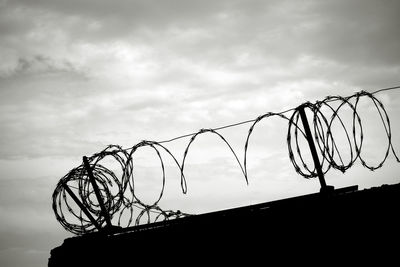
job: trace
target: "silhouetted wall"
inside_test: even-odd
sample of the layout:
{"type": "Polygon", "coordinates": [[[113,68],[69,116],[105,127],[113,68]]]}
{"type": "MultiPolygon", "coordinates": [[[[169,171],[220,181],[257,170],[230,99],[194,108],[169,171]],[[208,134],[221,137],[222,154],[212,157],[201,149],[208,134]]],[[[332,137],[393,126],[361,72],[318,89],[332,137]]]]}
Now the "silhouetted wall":
{"type": "Polygon", "coordinates": [[[389,259],[394,258],[400,241],[399,221],[400,184],[377,187],[359,191],[354,188],[336,191],[330,195],[313,194],[229,210],[188,217],[171,221],[126,229],[122,233],[110,235],[97,233],[66,239],[62,245],[52,250],[48,267],[81,266],[136,266],[144,263],[152,266],[156,264],[191,266],[200,263],[212,265],[218,262],[225,266],[245,262],[259,265],[278,260],[282,262],[309,262],[321,258],[325,264],[340,258],[350,258],[364,260],[372,256],[376,258],[389,259]]]}

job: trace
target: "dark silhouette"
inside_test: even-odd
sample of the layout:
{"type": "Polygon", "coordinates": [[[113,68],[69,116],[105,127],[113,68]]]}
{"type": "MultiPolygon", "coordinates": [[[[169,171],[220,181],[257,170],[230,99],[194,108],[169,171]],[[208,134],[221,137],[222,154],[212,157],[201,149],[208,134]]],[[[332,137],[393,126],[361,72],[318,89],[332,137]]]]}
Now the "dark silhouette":
{"type": "Polygon", "coordinates": [[[235,265],[239,260],[263,265],[279,258],[284,262],[297,262],[304,258],[317,260],[321,256],[329,257],[329,261],[340,259],[348,261],[345,257],[364,259],[379,256],[383,259],[395,259],[400,235],[399,224],[400,183],[358,191],[356,186],[336,190],[330,194],[318,193],[255,205],[144,225],[119,230],[117,234],[103,232],[93,233],[66,239],[62,245],[52,250],[48,267],[81,266],[136,266],[146,261],[152,266],[156,264],[166,264],[192,266],[200,262],[210,263],[217,261],[235,265]]]}
{"type": "Polygon", "coordinates": [[[362,91],[348,97],[329,97],[314,104],[306,103],[296,108],[279,113],[267,113],[253,120],[213,129],[203,129],[196,133],[161,142],[143,141],[129,149],[123,149],[118,146],[110,146],[89,158],[83,156],[83,164],[72,170],[59,181],[53,195],[53,208],[57,219],[68,231],[82,236],[66,239],[63,245],[52,250],[49,262],[49,267],[78,266],[95,266],[136,265],[131,257],[137,257],[152,264],[167,264],[170,259],[182,265],[189,262],[198,266],[198,259],[215,260],[237,265],[237,260],[259,262],[266,259],[278,259],[278,255],[288,258],[313,252],[318,257],[329,257],[332,253],[337,256],[338,250],[344,258],[349,256],[349,251],[360,250],[364,252],[389,258],[387,254],[394,250],[392,244],[398,242],[400,237],[399,222],[400,184],[383,186],[359,191],[357,186],[338,189],[326,184],[324,175],[331,168],[346,172],[358,159],[367,169],[374,170],[382,167],[390,152],[400,161],[392,145],[389,118],[382,103],[371,93],[362,91]],[[162,198],[166,178],[163,160],[159,150],[163,150],[172,157],[180,171],[182,192],[186,193],[187,188],[184,173],[185,161],[190,147],[198,135],[208,133],[218,136],[228,147],[233,154],[247,182],[246,156],[250,137],[256,124],[263,119],[273,116],[278,116],[288,121],[287,141],[289,157],[297,173],[306,178],[318,177],[321,187],[318,193],[239,208],[199,215],[191,215],[177,211],[164,211],[157,204],[162,198]],[[163,185],[158,199],[153,204],[145,204],[135,195],[132,157],[136,150],[145,146],[154,149],[161,163],[163,175],[163,185]],[[377,109],[388,139],[388,145],[384,158],[375,165],[367,164],[361,155],[363,136],[361,120],[356,110],[360,97],[368,97],[377,109]],[[230,143],[217,131],[225,128],[252,122],[246,139],[243,166],[230,143]],[[335,120],[339,121],[347,138],[350,160],[344,162],[330,128],[335,120]],[[180,164],[171,152],[161,144],[191,136],[180,164]],[[117,177],[115,173],[103,166],[100,161],[111,156],[121,167],[122,177],[117,177]],[[309,168],[298,141],[299,136],[306,139],[311,153],[314,169],[309,168]],[[352,110],[352,130],[348,130],[339,115],[339,111],[344,105],[352,110]],[[130,216],[126,228],[120,227],[120,220],[127,212],[130,216]],[[329,118],[320,111],[322,106],[332,110],[329,118]],[[148,225],[139,225],[143,215],[148,216],[148,225]],[[133,207],[141,209],[133,221],[133,207]],[[306,110],[312,114],[312,127],[306,114],[306,110]],[[151,223],[150,211],[158,214],[151,223]],[[118,227],[112,224],[112,218],[118,218],[118,227]],[[286,112],[293,112],[290,118],[285,116],[286,112]],[[331,102],[340,102],[335,108],[331,102]],[[68,196],[74,201],[67,201],[68,196]]]}
{"type": "Polygon", "coordinates": [[[75,234],[83,234],[101,230],[105,224],[107,228],[113,228],[112,222],[121,227],[127,227],[140,224],[143,218],[152,221],[168,220],[182,217],[188,214],[171,210],[163,210],[158,204],[163,195],[166,178],[164,163],[162,154],[170,156],[174,161],[181,175],[181,188],[183,193],[187,193],[187,186],[184,171],[186,159],[192,144],[198,136],[206,133],[215,135],[227,146],[235,158],[242,172],[246,182],[248,183],[247,158],[250,137],[257,123],[264,119],[272,117],[278,117],[288,122],[287,137],[286,135],[289,158],[296,172],[304,178],[318,178],[321,186],[321,191],[330,194],[335,187],[327,185],[324,176],[329,170],[334,169],[346,172],[358,159],[363,166],[371,170],[375,170],[381,168],[391,152],[398,162],[400,161],[392,144],[392,136],[389,117],[381,101],[374,96],[383,90],[392,90],[396,88],[385,88],[372,93],[362,91],[347,97],[335,96],[330,96],[314,103],[307,102],[297,107],[278,113],[269,112],[260,116],[255,119],[212,129],[202,129],[196,133],[190,134],[159,142],[153,141],[143,141],[130,148],[125,149],[116,145],[111,145],[102,151],[84,159],[81,165],[73,169],[59,181],[53,194],[53,208],[56,218],[65,229],[75,234]],[[158,199],[153,203],[144,203],[138,196],[135,189],[135,178],[133,174],[133,157],[136,151],[144,147],[149,147],[155,151],[161,164],[162,172],[162,186],[158,199]],[[374,163],[367,163],[361,153],[364,134],[358,108],[358,104],[361,98],[369,99],[379,115],[387,137],[388,144],[383,158],[374,163]],[[224,136],[217,131],[251,122],[253,123],[249,129],[244,148],[244,159],[242,163],[233,148],[224,136]],[[176,158],[163,144],[185,137],[191,137],[183,154],[183,158],[180,164],[176,158]],[[334,131],[330,128],[335,124],[339,125],[340,130],[345,136],[344,140],[348,150],[343,151],[343,146],[338,146],[335,138],[334,131]],[[113,160],[119,164],[121,173],[120,178],[103,164],[105,158],[113,160]],[[352,113],[350,126],[346,126],[341,115],[342,109],[348,109],[352,113]],[[302,137],[307,141],[309,148],[302,148],[299,141],[302,137]],[[312,158],[307,160],[307,149],[311,152],[312,158]],[[157,217],[151,217],[150,212],[158,213],[157,217]],[[120,218],[130,218],[122,224],[120,218]],[[141,209],[139,213],[134,212],[135,208],[141,209]],[[287,112],[292,112],[292,116],[287,116],[287,112]],[[307,118],[306,110],[309,114],[310,119],[307,118]]]}

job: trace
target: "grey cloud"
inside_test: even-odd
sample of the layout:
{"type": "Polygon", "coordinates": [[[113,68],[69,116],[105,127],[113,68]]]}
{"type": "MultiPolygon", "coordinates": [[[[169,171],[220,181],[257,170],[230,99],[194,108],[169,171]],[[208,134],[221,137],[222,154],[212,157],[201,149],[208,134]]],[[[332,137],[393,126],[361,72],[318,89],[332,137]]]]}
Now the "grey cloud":
{"type": "Polygon", "coordinates": [[[316,27],[309,32],[305,32],[305,38],[310,38],[312,42],[306,52],[312,54],[316,54],[342,63],[355,64],[358,66],[369,65],[372,67],[386,65],[399,65],[400,61],[400,56],[397,51],[400,46],[400,21],[398,17],[397,11],[400,7],[399,1],[371,1],[331,1],[317,2],[310,12],[316,15],[315,19],[316,27]]]}
{"type": "Polygon", "coordinates": [[[395,75],[398,75],[398,68],[400,61],[398,50],[400,46],[399,21],[394,10],[398,10],[398,2],[387,2],[369,1],[365,2],[351,1],[339,4],[335,1],[323,2],[309,2],[304,7],[290,6],[285,2],[280,6],[276,5],[274,11],[279,9],[281,13],[270,13],[250,15],[243,10],[237,12],[231,23],[220,21],[213,27],[205,22],[203,28],[196,29],[198,34],[187,38],[190,42],[179,39],[179,35],[185,36],[188,31],[177,31],[175,35],[165,32],[160,35],[166,40],[165,46],[157,48],[170,54],[171,61],[177,58],[184,58],[193,64],[217,67],[231,71],[244,72],[254,70],[260,71],[260,77],[269,76],[275,80],[285,80],[312,79],[316,78],[330,80],[340,79],[352,83],[359,83],[356,77],[365,73],[377,73],[373,77],[364,75],[373,79],[380,80],[382,76],[388,75],[392,83],[396,82],[395,75]],[[300,64],[298,70],[293,69],[298,64],[307,63],[299,61],[304,56],[308,56],[320,62],[313,70],[307,65],[302,72],[300,64]],[[286,70],[286,74],[281,76],[274,74],[274,69],[286,70]],[[340,10],[336,12],[329,12],[336,8],[340,10]],[[246,59],[241,64],[241,58],[246,59]],[[286,5],[288,12],[284,12],[286,5]]]}
{"type": "Polygon", "coordinates": [[[59,59],[52,58],[48,56],[39,54],[34,56],[17,58],[13,64],[9,64],[9,66],[4,66],[2,71],[0,71],[0,82],[6,83],[15,80],[21,80],[33,78],[36,76],[44,76],[50,79],[77,81],[84,81],[89,79],[90,75],[89,71],[78,66],[69,60],[61,58],[59,59]]]}
{"type": "Polygon", "coordinates": [[[158,22],[163,23],[169,19],[180,20],[183,18],[198,18],[217,10],[227,1],[196,1],[174,0],[156,1],[158,0],[148,0],[144,1],[140,0],[121,0],[112,2],[104,0],[90,0],[84,1],[74,0],[68,1],[56,0],[28,1],[20,0],[10,4],[16,4],[16,6],[35,8],[39,10],[44,10],[71,15],[80,15],[98,18],[102,18],[112,16],[125,18],[141,21],[146,21],[150,23],[158,22]]]}
{"type": "MultiPolygon", "coordinates": [[[[252,32],[250,26],[250,32],[255,40],[250,45],[254,43],[254,47],[262,52],[262,56],[275,55],[281,62],[286,59],[299,57],[306,54],[347,64],[355,65],[371,64],[373,68],[375,64],[382,65],[393,64],[398,65],[400,60],[397,50],[400,45],[400,30],[398,16],[396,12],[400,5],[398,1],[304,1],[300,4],[286,1],[280,5],[280,13],[274,13],[272,18],[264,17],[259,18],[261,24],[265,26],[252,32]]],[[[249,26],[254,22],[254,17],[246,17],[242,23],[249,26]]]]}
{"type": "Polygon", "coordinates": [[[164,97],[166,98],[159,97],[155,93],[153,97],[142,97],[139,99],[133,99],[127,104],[123,104],[122,103],[120,107],[118,107],[118,111],[134,112],[139,112],[147,109],[151,109],[155,108],[158,109],[162,108],[167,107],[170,105],[173,100],[174,99],[164,97]]]}
{"type": "Polygon", "coordinates": [[[84,29],[88,30],[85,24],[94,23],[95,28],[99,30],[85,33],[91,33],[92,37],[114,37],[118,34],[126,34],[141,28],[149,29],[163,29],[172,25],[180,24],[188,26],[193,23],[198,24],[203,22],[205,17],[212,15],[220,9],[224,2],[212,1],[186,1],[178,0],[156,1],[129,1],[125,0],[117,1],[79,1],[75,0],[69,1],[14,1],[7,4],[12,8],[28,8],[34,10],[40,14],[58,14],[57,18],[62,24],[64,19],[77,20],[80,24],[76,24],[71,34],[82,33],[80,37],[84,38],[84,29]]]}
{"type": "Polygon", "coordinates": [[[33,26],[30,19],[23,19],[23,15],[24,11],[12,8],[9,8],[6,3],[4,6],[0,7],[0,31],[2,39],[11,37],[17,34],[21,34],[25,33],[30,30],[33,26]]]}
{"type": "Polygon", "coordinates": [[[400,44],[399,23],[396,12],[399,6],[398,1],[305,1],[301,3],[288,1],[202,1],[175,1],[81,1],[77,2],[73,1],[18,1],[19,5],[57,14],[49,22],[57,19],[71,39],[101,42],[116,39],[124,39],[134,44],[142,44],[154,47],[159,52],[158,56],[173,60],[184,58],[194,62],[238,67],[237,61],[240,56],[247,55],[248,61],[242,68],[265,67],[260,61],[267,65],[278,61],[284,67],[289,67],[300,56],[306,54],[351,65],[397,65],[400,59],[397,51],[400,44]]]}
{"type": "Polygon", "coordinates": [[[41,55],[36,55],[29,58],[19,57],[13,69],[7,71],[7,74],[2,77],[6,77],[13,76],[19,76],[20,79],[22,75],[37,75],[44,74],[48,75],[60,73],[64,74],[72,74],[76,77],[86,79],[87,75],[84,71],[80,70],[71,62],[65,59],[57,60],[51,58],[47,56],[41,55]]]}

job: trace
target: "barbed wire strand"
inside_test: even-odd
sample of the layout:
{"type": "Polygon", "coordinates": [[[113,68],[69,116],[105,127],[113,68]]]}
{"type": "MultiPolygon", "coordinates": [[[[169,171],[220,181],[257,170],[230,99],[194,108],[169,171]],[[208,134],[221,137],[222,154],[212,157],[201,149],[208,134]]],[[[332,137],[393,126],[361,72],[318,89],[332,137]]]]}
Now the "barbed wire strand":
{"type": "MultiPolygon", "coordinates": [[[[190,215],[179,211],[165,210],[160,208],[159,203],[163,196],[167,178],[163,156],[165,153],[171,157],[180,172],[180,185],[183,193],[187,194],[187,183],[184,170],[187,157],[192,144],[199,135],[206,133],[217,135],[230,150],[238,164],[247,184],[249,183],[249,177],[247,165],[250,140],[256,126],[264,119],[275,117],[285,120],[288,124],[288,129],[286,138],[289,158],[296,172],[304,178],[318,177],[315,166],[309,167],[308,159],[303,153],[300,138],[307,138],[299,122],[299,106],[278,113],[270,112],[261,115],[254,119],[209,129],[202,129],[198,132],[179,136],[174,138],[162,141],[142,141],[131,147],[125,149],[116,145],[110,145],[100,152],[95,154],[88,158],[95,181],[98,185],[104,204],[105,208],[111,219],[116,218],[118,225],[126,227],[152,221],[167,220],[190,215]],[[161,189],[155,201],[149,204],[139,198],[136,191],[136,185],[134,171],[134,155],[141,147],[149,147],[157,154],[162,172],[162,182],[161,189]],[[244,147],[243,164],[239,159],[238,155],[225,137],[217,131],[242,125],[252,123],[248,131],[244,147]],[[164,144],[190,137],[189,142],[184,151],[181,164],[175,156],[164,144]],[[106,159],[112,159],[119,165],[121,176],[117,177],[114,171],[106,167],[106,159]]],[[[392,142],[392,136],[390,120],[383,103],[374,95],[378,93],[400,89],[400,85],[394,87],[377,89],[372,93],[361,91],[347,97],[337,96],[329,96],[322,100],[314,103],[307,102],[301,105],[312,118],[313,136],[314,141],[317,145],[323,173],[327,173],[332,168],[344,172],[350,168],[358,159],[361,164],[372,171],[381,168],[391,152],[399,163],[400,161],[392,142]],[[358,109],[361,98],[369,99],[377,111],[387,138],[388,143],[383,158],[376,164],[367,163],[362,153],[364,135],[361,118],[358,109]],[[340,150],[333,126],[337,122],[344,132],[349,159],[345,162],[342,151],[340,150]],[[346,129],[346,123],[340,114],[343,107],[348,107],[353,114],[350,122],[351,130],[346,129]],[[330,112],[329,116],[323,108],[330,112]],[[334,108],[333,103],[339,103],[334,108]]],[[[76,205],[66,192],[65,187],[69,187],[77,193],[83,207],[96,218],[96,224],[102,226],[105,222],[87,171],[83,164],[73,169],[60,179],[53,193],[53,208],[56,218],[65,229],[76,234],[82,234],[95,231],[96,227],[82,210],[76,210],[76,205]]]]}

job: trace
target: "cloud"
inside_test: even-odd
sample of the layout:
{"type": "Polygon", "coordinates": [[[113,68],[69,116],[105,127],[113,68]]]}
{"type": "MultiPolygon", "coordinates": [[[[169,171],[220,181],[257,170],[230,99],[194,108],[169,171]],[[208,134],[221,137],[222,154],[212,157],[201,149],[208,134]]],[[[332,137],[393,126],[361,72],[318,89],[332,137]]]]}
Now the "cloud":
{"type": "MultiPolygon", "coordinates": [[[[187,80],[194,86],[207,86],[211,83],[220,86],[221,81],[232,80],[224,86],[232,86],[251,80],[274,82],[290,79],[313,79],[318,74],[327,80],[338,79],[336,75],[345,76],[341,79],[359,82],[350,76],[361,67],[363,72],[379,67],[387,73],[393,72],[398,73],[398,52],[398,21],[394,12],[397,3],[391,2],[379,3],[372,1],[360,4],[357,0],[345,5],[336,1],[319,2],[307,1],[300,5],[295,5],[289,1],[254,1],[250,3],[238,1],[118,1],[111,4],[107,1],[71,3],[63,1],[19,1],[10,5],[10,9],[14,9],[31,18],[33,23],[27,23],[25,37],[33,47],[44,44],[45,40],[51,39],[52,46],[48,53],[67,53],[73,63],[79,62],[98,75],[120,76],[127,71],[131,78],[147,76],[151,79],[187,80]],[[313,58],[312,64],[302,61],[304,57],[313,58]],[[47,34],[41,37],[41,33],[45,30],[47,34]],[[330,64],[333,68],[325,68],[330,64]],[[32,34],[37,37],[29,38],[32,34]]],[[[381,77],[382,72],[373,76],[381,77]]]]}
{"type": "Polygon", "coordinates": [[[360,65],[398,65],[400,59],[396,49],[400,44],[399,31],[399,21],[395,12],[400,6],[398,2],[394,1],[350,1],[345,4],[341,1],[330,1],[316,4],[312,11],[316,16],[319,22],[317,27],[311,33],[311,37],[315,44],[310,47],[310,53],[319,53],[337,61],[360,65]]]}
{"type": "Polygon", "coordinates": [[[77,69],[77,66],[65,59],[57,60],[46,56],[40,55],[35,55],[30,58],[19,57],[16,61],[13,67],[9,67],[6,69],[3,68],[2,78],[10,78],[16,75],[20,79],[25,76],[34,75],[39,75],[52,76],[56,75],[61,76],[66,76],[70,79],[86,79],[86,74],[81,70],[77,69]]]}

